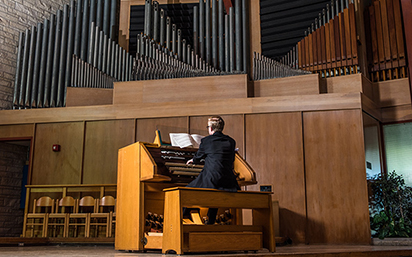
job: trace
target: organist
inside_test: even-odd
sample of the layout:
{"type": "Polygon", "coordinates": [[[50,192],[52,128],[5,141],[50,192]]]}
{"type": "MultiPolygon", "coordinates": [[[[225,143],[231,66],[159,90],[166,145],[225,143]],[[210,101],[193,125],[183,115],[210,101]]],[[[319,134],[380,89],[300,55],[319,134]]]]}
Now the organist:
{"type": "MultiPolygon", "coordinates": [[[[203,158],[205,162],[204,167],[197,178],[187,185],[187,187],[208,188],[230,191],[235,191],[240,190],[233,169],[233,165],[235,157],[235,151],[236,143],[234,139],[229,136],[222,133],[225,124],[223,119],[219,116],[213,116],[208,119],[208,123],[207,127],[209,135],[201,140],[201,143],[197,152],[193,158],[186,163],[189,164],[198,164],[203,158]]],[[[214,224],[215,222],[218,209],[214,208],[210,208],[208,211],[208,220],[206,224],[214,224]]],[[[190,209],[186,208],[183,214],[184,217],[190,215],[190,209]]]]}

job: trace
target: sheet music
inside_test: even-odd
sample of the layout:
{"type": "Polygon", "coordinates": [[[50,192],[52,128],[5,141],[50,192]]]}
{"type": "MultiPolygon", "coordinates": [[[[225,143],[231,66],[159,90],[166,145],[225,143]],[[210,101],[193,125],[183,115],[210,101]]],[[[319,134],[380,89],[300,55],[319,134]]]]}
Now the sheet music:
{"type": "Polygon", "coordinates": [[[172,146],[177,146],[181,148],[190,147],[198,148],[200,144],[201,140],[204,136],[203,136],[196,134],[191,135],[186,133],[169,133],[169,135],[171,142],[172,146]]]}

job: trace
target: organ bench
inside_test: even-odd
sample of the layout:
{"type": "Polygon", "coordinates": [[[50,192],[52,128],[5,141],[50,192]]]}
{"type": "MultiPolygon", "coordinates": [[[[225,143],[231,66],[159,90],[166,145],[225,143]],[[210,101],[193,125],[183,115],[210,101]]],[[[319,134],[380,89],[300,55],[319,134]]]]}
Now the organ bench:
{"type": "Polygon", "coordinates": [[[162,252],[167,253],[174,250],[178,255],[187,252],[228,251],[255,251],[260,250],[262,246],[271,252],[275,252],[275,239],[271,193],[267,192],[242,191],[232,192],[211,189],[180,187],[164,189],[165,195],[163,238],[162,252]],[[221,208],[252,209],[253,213],[253,225],[242,225],[241,220],[237,220],[240,225],[210,225],[182,224],[183,217],[182,212],[182,207],[199,208],[204,207],[221,208]]]}

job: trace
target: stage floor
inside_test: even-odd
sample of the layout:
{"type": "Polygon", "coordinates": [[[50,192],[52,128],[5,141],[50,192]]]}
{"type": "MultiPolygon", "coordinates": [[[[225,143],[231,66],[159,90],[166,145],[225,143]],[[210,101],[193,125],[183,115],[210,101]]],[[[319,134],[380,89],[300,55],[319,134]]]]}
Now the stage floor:
{"type": "MultiPolygon", "coordinates": [[[[412,256],[412,246],[390,246],[348,245],[292,245],[288,246],[277,247],[277,252],[272,254],[265,251],[261,251],[256,253],[249,253],[237,252],[224,254],[220,253],[202,254],[194,254],[193,256],[246,256],[256,256],[260,257],[273,256],[278,257],[282,256],[293,257],[291,256],[306,257],[322,256],[329,257],[362,257],[377,256],[381,257],[394,256],[412,256]]],[[[143,253],[119,251],[115,250],[113,245],[70,245],[25,246],[0,246],[0,256],[10,257],[37,256],[47,257],[56,256],[77,256],[86,257],[90,256],[109,257],[124,257],[128,256],[151,257],[162,256],[161,252],[151,252],[143,253]]],[[[171,253],[169,256],[177,256],[171,253]]],[[[186,254],[183,256],[190,256],[190,254],[186,254]]]]}

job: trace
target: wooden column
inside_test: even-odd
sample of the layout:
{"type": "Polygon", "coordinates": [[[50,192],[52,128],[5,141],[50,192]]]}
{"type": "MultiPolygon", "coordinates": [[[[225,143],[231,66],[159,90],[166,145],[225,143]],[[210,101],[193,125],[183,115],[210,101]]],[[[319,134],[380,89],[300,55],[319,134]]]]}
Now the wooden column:
{"type": "Polygon", "coordinates": [[[412,66],[411,60],[412,62],[412,8],[412,0],[401,0],[401,4],[403,15],[403,21],[405,37],[407,56],[409,61],[408,64],[409,81],[411,98],[412,100],[412,82],[411,78],[412,66]]]}

